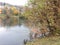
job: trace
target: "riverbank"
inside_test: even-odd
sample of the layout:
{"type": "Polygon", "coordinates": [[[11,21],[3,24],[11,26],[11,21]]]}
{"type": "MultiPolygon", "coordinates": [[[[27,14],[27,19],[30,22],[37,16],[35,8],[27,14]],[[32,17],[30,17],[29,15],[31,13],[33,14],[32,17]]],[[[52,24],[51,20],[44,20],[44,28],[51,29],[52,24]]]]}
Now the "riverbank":
{"type": "Polygon", "coordinates": [[[34,41],[29,42],[28,41],[26,45],[60,45],[60,36],[53,36],[51,37],[47,37],[39,39],[34,40],[34,41]]]}

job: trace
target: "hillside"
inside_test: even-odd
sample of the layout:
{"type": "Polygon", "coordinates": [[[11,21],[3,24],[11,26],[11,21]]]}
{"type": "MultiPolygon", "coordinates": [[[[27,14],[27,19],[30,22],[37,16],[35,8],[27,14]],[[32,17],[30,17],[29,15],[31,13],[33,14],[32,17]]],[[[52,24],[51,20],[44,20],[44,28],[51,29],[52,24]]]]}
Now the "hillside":
{"type": "Polygon", "coordinates": [[[9,12],[9,14],[16,15],[14,14],[18,15],[17,14],[24,11],[24,6],[21,6],[13,5],[6,3],[0,2],[0,12],[1,14],[5,14],[9,12]]]}

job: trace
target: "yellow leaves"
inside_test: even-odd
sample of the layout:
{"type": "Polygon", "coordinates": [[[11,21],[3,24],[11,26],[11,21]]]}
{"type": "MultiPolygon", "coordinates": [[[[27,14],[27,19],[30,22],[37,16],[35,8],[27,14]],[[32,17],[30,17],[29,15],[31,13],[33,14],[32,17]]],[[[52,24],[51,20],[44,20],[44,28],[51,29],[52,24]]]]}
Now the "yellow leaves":
{"type": "Polygon", "coordinates": [[[18,10],[14,10],[13,14],[18,14],[18,10]]]}
{"type": "Polygon", "coordinates": [[[2,13],[2,9],[0,9],[0,15],[2,13]]]}
{"type": "Polygon", "coordinates": [[[15,15],[19,13],[19,12],[16,7],[11,7],[11,8],[13,12],[14,15],[15,13],[15,15]]]}

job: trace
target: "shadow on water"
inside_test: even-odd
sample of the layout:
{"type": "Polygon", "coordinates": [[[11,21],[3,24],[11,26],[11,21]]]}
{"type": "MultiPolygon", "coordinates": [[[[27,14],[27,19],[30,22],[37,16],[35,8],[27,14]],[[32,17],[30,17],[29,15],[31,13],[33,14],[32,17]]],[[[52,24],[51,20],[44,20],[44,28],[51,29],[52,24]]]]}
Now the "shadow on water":
{"type": "Polygon", "coordinates": [[[0,25],[0,45],[24,45],[24,40],[29,40],[29,30],[26,26],[22,25],[20,26],[16,25],[18,26],[14,26],[8,27],[9,26],[1,27],[0,25]]]}

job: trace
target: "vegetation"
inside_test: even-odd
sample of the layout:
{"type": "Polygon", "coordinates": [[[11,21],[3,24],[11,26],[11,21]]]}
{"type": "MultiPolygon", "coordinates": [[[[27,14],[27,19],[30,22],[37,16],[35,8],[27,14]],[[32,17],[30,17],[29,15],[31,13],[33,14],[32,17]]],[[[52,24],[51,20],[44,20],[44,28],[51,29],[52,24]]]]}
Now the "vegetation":
{"type": "MultiPolygon", "coordinates": [[[[59,4],[60,0],[30,0],[29,3],[28,7],[29,5],[30,7],[30,9],[25,9],[28,11],[26,11],[24,16],[25,16],[30,23],[29,27],[30,26],[31,27],[36,26],[35,29],[37,26],[37,31],[39,27],[40,29],[40,30],[42,33],[42,35],[43,33],[45,37],[46,35],[45,36],[46,31],[50,30],[49,31],[49,35],[50,34],[49,36],[53,35],[60,35],[60,9],[59,11],[60,7],[60,2],[59,4]],[[45,33],[44,34],[44,32],[45,32],[45,33]]],[[[59,42],[60,37],[54,37],[56,36],[52,37],[47,38],[47,37],[40,39],[30,42],[27,43],[27,45],[60,45],[60,40],[59,42]]],[[[34,33],[34,32],[33,31],[33,33],[34,33]]],[[[37,34],[37,33],[36,32],[36,34],[37,34]]],[[[36,36],[36,35],[35,34],[35,36],[36,36]]]]}
{"type": "Polygon", "coordinates": [[[22,15],[26,18],[27,18],[28,21],[26,22],[30,22],[27,24],[31,27],[35,27],[34,26],[41,28],[40,31],[41,29],[46,30],[50,30],[50,34],[56,35],[54,34],[59,35],[60,33],[59,34],[60,30],[60,23],[59,25],[60,19],[60,10],[59,12],[60,6],[60,2],[59,4],[60,0],[30,0],[29,3],[29,4],[26,8],[26,10],[24,14],[22,15]],[[30,7],[29,8],[29,6],[30,6],[30,7]]]}
{"type": "MultiPolygon", "coordinates": [[[[28,26],[30,29],[35,30],[36,33],[35,33],[35,38],[38,34],[41,34],[45,36],[47,36],[46,33],[49,32],[48,36],[51,36],[51,35],[60,35],[60,0],[29,0],[28,6],[25,6],[24,9],[21,10],[19,7],[18,9],[15,6],[11,6],[10,9],[7,6],[5,6],[5,9],[2,11],[4,13],[0,14],[0,17],[1,15],[5,15],[3,20],[6,24],[13,25],[13,22],[15,24],[19,23],[20,24],[20,23],[24,23],[25,25],[28,26]],[[39,32],[40,30],[41,32],[39,32]],[[13,20],[14,20],[14,21],[13,20]],[[32,29],[33,28],[33,29],[32,29]],[[36,30],[37,30],[37,31],[36,30]],[[39,31],[38,30],[39,30],[39,31]],[[39,32],[39,33],[38,32],[39,32]],[[37,35],[36,34],[37,34],[37,35]]],[[[37,45],[36,43],[38,43],[38,45],[41,44],[41,45],[45,45],[45,43],[48,43],[48,44],[46,44],[46,45],[54,45],[54,44],[59,45],[60,44],[59,41],[56,40],[60,40],[59,37],[53,37],[51,38],[50,37],[47,39],[47,37],[42,39],[44,39],[36,40],[37,42],[34,44],[35,41],[33,41],[33,43],[31,42],[31,45],[37,45]],[[52,38],[58,38],[55,40],[55,39],[52,39],[52,38]],[[55,41],[57,41],[57,43],[55,43],[55,41]],[[43,41],[41,42],[41,40],[43,41]],[[45,42],[45,41],[47,41],[45,42]],[[43,44],[42,43],[43,42],[43,44]],[[54,42],[52,43],[52,42],[54,42]],[[52,41],[51,40],[52,40],[52,41]],[[50,41],[51,41],[51,42],[50,41]],[[51,43],[51,44],[50,44],[51,43]],[[54,44],[53,43],[54,43],[54,44]]],[[[32,31],[34,33],[34,31],[32,31]]],[[[29,45],[29,44],[26,44],[29,45]]],[[[1,12],[1,11],[0,11],[1,12]]],[[[33,35],[33,34],[32,35],[33,35]]],[[[29,43],[30,43],[30,42],[29,43]]]]}
{"type": "MultiPolygon", "coordinates": [[[[16,20],[20,20],[18,22],[21,22],[22,23],[22,22],[25,23],[29,28],[36,27],[36,28],[39,28],[39,30],[41,30],[43,33],[44,31],[46,32],[47,31],[49,30],[50,34],[53,34],[53,35],[60,35],[60,3],[59,2],[60,2],[60,0],[29,0],[28,6],[25,6],[23,11],[23,9],[21,10],[21,8],[17,8],[18,7],[12,6],[10,8],[7,5],[5,5],[4,9],[2,9],[2,14],[0,14],[0,16],[3,16],[4,15],[4,19],[6,19],[7,20],[9,18],[10,22],[13,19],[13,17],[16,17],[14,18],[15,21],[14,22],[16,22],[16,20]],[[17,19],[15,20],[15,19],[17,19]],[[18,18],[17,18],[18,17],[18,18]]],[[[1,12],[1,9],[0,9],[0,12],[1,12]]],[[[9,22],[9,21],[8,22],[9,22]]],[[[38,29],[37,30],[38,30],[38,29]]]]}
{"type": "MultiPolygon", "coordinates": [[[[48,31],[49,30],[50,34],[53,34],[53,35],[59,35],[60,34],[60,3],[59,2],[60,2],[60,0],[29,0],[28,6],[25,6],[23,11],[20,8],[17,8],[18,7],[12,6],[10,8],[7,5],[5,5],[4,9],[2,9],[2,14],[0,14],[0,16],[3,16],[3,15],[6,16],[3,18],[7,20],[9,18],[9,20],[13,19],[12,17],[15,17],[16,18],[18,17],[18,19],[17,20],[19,20],[19,22],[23,23],[22,22],[25,23],[26,25],[29,26],[31,29],[32,27],[40,28],[39,30],[44,30],[42,32],[44,32],[46,30],[48,31]],[[16,15],[17,17],[15,17],[16,15]],[[23,21],[21,22],[21,21],[23,21]]],[[[0,12],[1,12],[1,9],[0,9],[0,12]]],[[[14,19],[15,20],[15,19],[14,19]]],[[[9,22],[9,21],[8,21],[9,22]]],[[[16,22],[16,21],[15,21],[16,22]]]]}
{"type": "Polygon", "coordinates": [[[25,45],[60,45],[60,37],[59,36],[55,36],[53,37],[47,37],[39,39],[37,39],[31,42],[27,42],[27,44],[25,45]]]}

